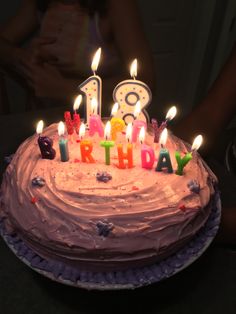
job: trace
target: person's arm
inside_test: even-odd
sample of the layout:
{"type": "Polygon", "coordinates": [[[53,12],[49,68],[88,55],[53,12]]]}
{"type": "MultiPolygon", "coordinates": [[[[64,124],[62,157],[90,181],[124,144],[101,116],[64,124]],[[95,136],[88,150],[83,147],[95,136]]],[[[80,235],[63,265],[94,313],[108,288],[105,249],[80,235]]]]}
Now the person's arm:
{"type": "Polygon", "coordinates": [[[152,55],[147,41],[144,32],[142,25],[141,19],[139,13],[138,7],[135,0],[109,0],[108,14],[112,29],[115,44],[122,59],[123,64],[127,64],[127,68],[123,70],[127,71],[127,77],[129,74],[129,66],[135,57],[138,59],[138,79],[143,80],[152,90],[154,86],[154,68],[152,55]]]}
{"type": "Polygon", "coordinates": [[[22,65],[26,67],[29,62],[29,56],[25,49],[20,48],[20,44],[35,30],[38,25],[37,13],[36,2],[35,0],[23,0],[19,8],[14,16],[8,20],[5,24],[0,27],[0,64],[3,66],[12,68],[17,70],[19,66],[21,72],[22,69],[22,65]]]}
{"type": "Polygon", "coordinates": [[[217,141],[217,137],[227,125],[233,117],[236,112],[236,44],[235,44],[229,57],[222,69],[218,77],[210,89],[207,95],[200,104],[195,107],[193,111],[174,128],[175,134],[190,142],[196,134],[201,133],[203,134],[205,139],[204,152],[208,153],[217,141]]]}

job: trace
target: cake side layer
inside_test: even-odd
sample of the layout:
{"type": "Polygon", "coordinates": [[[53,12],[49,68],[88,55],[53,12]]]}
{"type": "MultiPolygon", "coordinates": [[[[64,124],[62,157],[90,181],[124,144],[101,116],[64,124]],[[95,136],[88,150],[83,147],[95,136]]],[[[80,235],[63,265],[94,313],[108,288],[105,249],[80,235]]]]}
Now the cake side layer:
{"type": "MultiPolygon", "coordinates": [[[[74,137],[69,140],[70,161],[65,163],[60,162],[58,148],[57,126],[53,125],[46,129],[44,133],[54,139],[54,147],[57,151],[57,156],[55,160],[45,160],[41,159],[37,145],[37,135],[27,139],[19,148],[12,162],[6,170],[2,186],[2,206],[1,215],[6,217],[10,227],[18,232],[36,249],[47,255],[48,252],[68,261],[85,261],[93,263],[99,261],[103,264],[118,265],[123,262],[155,258],[159,254],[165,254],[196,233],[206,220],[210,211],[208,204],[211,196],[214,192],[212,180],[216,180],[202,162],[198,154],[194,154],[193,159],[186,168],[186,173],[182,177],[172,174],[155,172],[154,168],[150,170],[142,169],[140,165],[140,144],[134,146],[134,161],[135,167],[131,169],[117,169],[116,149],[111,150],[112,166],[104,166],[104,151],[99,145],[100,139],[93,137],[95,164],[80,163],[79,145],[74,137]],[[106,171],[112,175],[112,180],[106,183],[96,181],[96,173],[106,171]],[[199,194],[190,192],[187,185],[190,180],[197,180],[201,186],[199,194]],[[45,179],[46,185],[40,188],[32,185],[31,180],[38,175],[45,179]],[[99,222],[112,227],[107,237],[102,236],[99,232],[99,222]],[[31,198],[36,198],[37,202],[32,205],[31,198]]],[[[187,150],[184,143],[172,136],[167,144],[171,156],[174,156],[175,149],[179,149],[183,152],[187,150]]],[[[152,137],[147,135],[147,144],[152,145],[152,137]]],[[[124,143],[124,135],[121,135],[118,141],[124,143]]],[[[175,160],[172,158],[173,167],[176,168],[175,160]]]]}

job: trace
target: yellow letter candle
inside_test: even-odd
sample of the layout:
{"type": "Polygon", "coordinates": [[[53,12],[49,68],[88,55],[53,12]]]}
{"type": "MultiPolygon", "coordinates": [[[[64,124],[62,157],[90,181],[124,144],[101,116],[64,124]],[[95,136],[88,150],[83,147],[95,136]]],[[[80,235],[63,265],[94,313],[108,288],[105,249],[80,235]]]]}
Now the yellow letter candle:
{"type": "Polygon", "coordinates": [[[111,121],[111,137],[113,141],[116,140],[118,131],[119,132],[122,132],[124,130],[125,126],[125,121],[120,118],[115,117],[119,108],[119,104],[117,103],[116,102],[113,106],[111,113],[112,118],[111,121]]]}

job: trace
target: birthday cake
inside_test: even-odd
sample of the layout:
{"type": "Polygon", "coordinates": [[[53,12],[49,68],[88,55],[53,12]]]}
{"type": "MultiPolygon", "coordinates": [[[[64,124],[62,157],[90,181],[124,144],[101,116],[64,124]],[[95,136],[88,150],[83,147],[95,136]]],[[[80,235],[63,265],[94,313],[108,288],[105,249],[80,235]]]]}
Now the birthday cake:
{"type": "Polygon", "coordinates": [[[132,167],[128,167],[126,159],[121,168],[117,150],[117,145],[126,147],[126,135],[120,132],[114,146],[110,150],[110,165],[105,163],[104,148],[101,144],[101,139],[97,134],[92,137],[93,150],[92,152],[93,162],[82,162],[80,151],[81,143],[75,133],[68,138],[69,161],[61,162],[57,124],[53,124],[44,129],[44,135],[52,140],[55,151],[55,159],[45,159],[41,157],[38,145],[38,135],[34,135],[21,144],[5,172],[1,189],[1,201],[0,216],[3,221],[8,234],[16,233],[32,251],[47,260],[52,260],[84,270],[99,271],[119,270],[151,264],[171,255],[185,245],[204,226],[210,214],[217,180],[196,151],[192,154],[192,158],[185,167],[182,175],[177,175],[175,171],[178,165],[175,156],[177,150],[182,155],[190,150],[189,146],[170,133],[166,145],[168,149],[173,172],[169,173],[166,169],[157,170],[157,161],[160,149],[159,144],[155,149],[155,163],[150,169],[143,168],[141,157],[141,146],[154,147],[152,131],[147,131],[144,144],[137,143],[132,145],[132,167]]]}

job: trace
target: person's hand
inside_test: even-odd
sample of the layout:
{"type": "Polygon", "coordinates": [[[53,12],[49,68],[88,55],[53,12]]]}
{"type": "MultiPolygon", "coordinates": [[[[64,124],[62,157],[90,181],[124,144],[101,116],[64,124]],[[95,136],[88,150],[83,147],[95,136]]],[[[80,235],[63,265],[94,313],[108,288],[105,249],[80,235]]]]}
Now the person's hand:
{"type": "Polygon", "coordinates": [[[33,67],[31,81],[32,79],[33,87],[36,96],[42,98],[49,98],[57,100],[64,100],[73,92],[74,86],[71,85],[69,80],[63,77],[59,71],[53,66],[44,63],[43,65],[39,65],[35,64],[33,67]]]}

